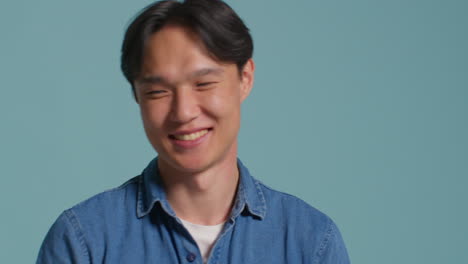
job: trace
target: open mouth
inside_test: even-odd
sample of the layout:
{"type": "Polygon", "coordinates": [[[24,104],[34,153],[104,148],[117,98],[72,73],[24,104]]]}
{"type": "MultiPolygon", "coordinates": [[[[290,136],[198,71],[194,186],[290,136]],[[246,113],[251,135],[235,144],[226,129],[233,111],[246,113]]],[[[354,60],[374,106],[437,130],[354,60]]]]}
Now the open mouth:
{"type": "Polygon", "coordinates": [[[210,128],[206,129],[205,129],[194,132],[193,133],[185,134],[169,135],[169,138],[182,141],[192,141],[202,137],[207,134],[210,130],[213,130],[210,128]]]}

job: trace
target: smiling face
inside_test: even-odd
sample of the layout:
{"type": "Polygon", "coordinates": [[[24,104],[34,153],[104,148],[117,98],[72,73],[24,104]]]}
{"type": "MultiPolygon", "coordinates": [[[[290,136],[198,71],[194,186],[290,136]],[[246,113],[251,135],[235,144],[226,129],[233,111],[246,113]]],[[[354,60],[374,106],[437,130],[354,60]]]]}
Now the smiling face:
{"type": "Polygon", "coordinates": [[[201,172],[226,160],[237,156],[237,139],[240,123],[240,104],[248,95],[253,83],[254,64],[252,60],[248,61],[240,73],[235,63],[223,63],[215,60],[210,56],[196,36],[188,30],[180,26],[172,25],[167,25],[150,37],[147,42],[140,76],[134,82],[136,97],[138,101],[145,131],[150,142],[159,155],[159,162],[165,166],[179,171],[192,173],[201,172]]]}

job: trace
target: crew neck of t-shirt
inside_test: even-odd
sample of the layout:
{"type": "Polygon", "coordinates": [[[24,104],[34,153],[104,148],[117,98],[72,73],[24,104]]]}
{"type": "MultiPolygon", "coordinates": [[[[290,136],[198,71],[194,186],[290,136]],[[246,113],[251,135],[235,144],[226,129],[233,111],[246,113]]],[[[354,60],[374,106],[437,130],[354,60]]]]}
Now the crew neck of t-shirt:
{"type": "Polygon", "coordinates": [[[203,258],[203,262],[206,263],[209,256],[212,248],[215,242],[219,236],[223,227],[225,223],[224,222],[216,225],[204,225],[196,224],[180,219],[185,228],[187,229],[197,244],[199,248],[203,258]]]}

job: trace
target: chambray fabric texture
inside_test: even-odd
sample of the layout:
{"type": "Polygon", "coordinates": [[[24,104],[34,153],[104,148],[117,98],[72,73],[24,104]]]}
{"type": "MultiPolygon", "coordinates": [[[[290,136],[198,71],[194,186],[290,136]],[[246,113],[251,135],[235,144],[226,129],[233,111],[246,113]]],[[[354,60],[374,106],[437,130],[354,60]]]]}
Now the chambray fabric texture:
{"type": "MultiPolygon", "coordinates": [[[[157,158],[154,158],[140,175],[131,179],[119,187],[96,195],[63,212],[52,226],[45,238],[39,252],[37,264],[86,263],[202,263],[202,258],[194,240],[178,218],[166,199],[161,180],[158,174],[157,158]]],[[[341,264],[350,263],[343,240],[335,223],[326,215],[294,196],[273,190],[252,177],[246,167],[238,160],[240,178],[235,201],[230,216],[212,250],[207,264],[222,263],[293,263],[328,263],[341,264]]]]}

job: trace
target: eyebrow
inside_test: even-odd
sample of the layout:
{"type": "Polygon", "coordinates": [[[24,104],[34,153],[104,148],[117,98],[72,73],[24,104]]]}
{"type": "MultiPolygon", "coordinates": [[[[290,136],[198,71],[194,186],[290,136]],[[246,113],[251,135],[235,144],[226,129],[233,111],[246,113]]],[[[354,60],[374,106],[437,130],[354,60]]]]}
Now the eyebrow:
{"type": "MultiPolygon", "coordinates": [[[[208,75],[212,74],[215,75],[219,76],[223,74],[224,70],[221,68],[204,68],[197,70],[189,74],[187,79],[191,79],[208,75]]],[[[144,84],[161,84],[168,85],[169,83],[167,79],[161,76],[157,75],[151,75],[153,76],[148,76],[140,78],[137,82],[144,84]]]]}
{"type": "Polygon", "coordinates": [[[137,82],[145,84],[156,84],[165,82],[165,79],[159,76],[146,76],[148,77],[144,77],[138,80],[137,81],[137,82]]]}
{"type": "Polygon", "coordinates": [[[192,78],[199,77],[211,74],[219,76],[220,74],[221,76],[224,71],[222,68],[203,68],[194,72],[189,75],[192,78]]]}

